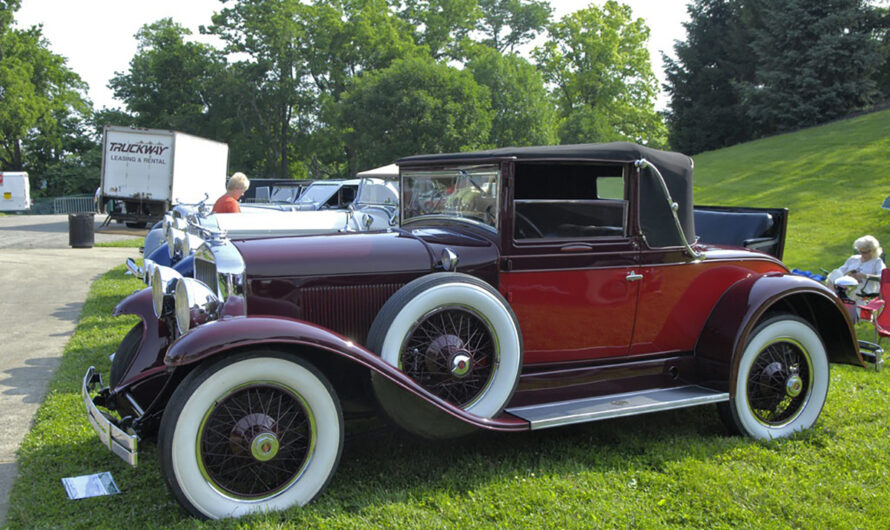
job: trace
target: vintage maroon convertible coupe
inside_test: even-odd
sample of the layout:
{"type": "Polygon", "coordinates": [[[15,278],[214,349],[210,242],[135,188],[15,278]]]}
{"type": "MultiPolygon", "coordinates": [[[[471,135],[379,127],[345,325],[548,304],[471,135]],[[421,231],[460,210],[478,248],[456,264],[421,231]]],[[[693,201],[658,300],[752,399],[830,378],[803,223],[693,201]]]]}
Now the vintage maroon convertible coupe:
{"type": "Polygon", "coordinates": [[[386,231],[234,241],[221,237],[208,242],[196,255],[194,279],[163,267],[155,268],[150,288],[127,297],[114,312],[142,317],[113,356],[109,386],[90,396],[102,380],[91,366],[83,379],[83,397],[90,420],[102,440],[116,454],[135,466],[138,440],[157,431],[160,467],[175,497],[190,513],[210,519],[306,504],[322,491],[336,469],[344,438],[344,410],[379,410],[404,429],[429,437],[460,436],[477,429],[523,431],[714,403],[731,430],[761,439],[780,438],[814,425],[826,400],[830,361],[862,364],[849,319],[835,293],[807,278],[790,275],[780,260],[785,236],[786,211],[715,207],[692,213],[692,159],[683,155],[620,143],[526,148],[402,158],[399,228],[386,231]]]}

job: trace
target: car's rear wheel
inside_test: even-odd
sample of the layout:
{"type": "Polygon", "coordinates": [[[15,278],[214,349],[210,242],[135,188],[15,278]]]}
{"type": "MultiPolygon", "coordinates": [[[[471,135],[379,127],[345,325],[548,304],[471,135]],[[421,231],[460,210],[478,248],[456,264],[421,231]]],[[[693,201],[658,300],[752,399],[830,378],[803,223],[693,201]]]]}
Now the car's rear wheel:
{"type": "MultiPolygon", "coordinates": [[[[380,311],[369,332],[368,346],[388,363],[398,368],[432,394],[475,415],[490,418],[501,412],[515,390],[522,363],[522,342],[516,317],[503,297],[486,283],[474,277],[456,273],[437,273],[414,280],[395,293],[380,311]]],[[[430,409],[391,390],[391,385],[381,376],[374,374],[372,380],[378,400],[387,414],[401,426],[424,436],[441,437],[449,434],[430,432],[430,425],[418,425],[430,409]]]]}
{"type": "Polygon", "coordinates": [[[829,368],[826,350],[820,336],[809,323],[795,316],[786,314],[773,317],[758,325],[752,333],[739,361],[735,381],[735,391],[728,403],[722,404],[721,414],[732,430],[759,439],[772,439],[785,437],[813,426],[822,410],[828,392],[829,368]]]}
{"type": "Polygon", "coordinates": [[[160,427],[159,459],[164,477],[177,500],[193,515],[214,519],[260,511],[281,510],[310,502],[323,490],[336,469],[343,445],[343,420],[339,401],[326,378],[309,363],[271,350],[241,354],[200,367],[188,375],[173,394],[165,410],[160,427]]]}

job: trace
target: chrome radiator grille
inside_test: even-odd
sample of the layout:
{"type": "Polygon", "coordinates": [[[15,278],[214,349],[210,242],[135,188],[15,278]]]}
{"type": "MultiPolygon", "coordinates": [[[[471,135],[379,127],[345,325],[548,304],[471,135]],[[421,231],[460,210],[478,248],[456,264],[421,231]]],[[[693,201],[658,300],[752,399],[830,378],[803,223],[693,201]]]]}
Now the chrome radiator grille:
{"type": "Polygon", "coordinates": [[[199,280],[216,292],[218,288],[217,272],[215,263],[196,257],[194,261],[194,269],[195,279],[199,280]]]}

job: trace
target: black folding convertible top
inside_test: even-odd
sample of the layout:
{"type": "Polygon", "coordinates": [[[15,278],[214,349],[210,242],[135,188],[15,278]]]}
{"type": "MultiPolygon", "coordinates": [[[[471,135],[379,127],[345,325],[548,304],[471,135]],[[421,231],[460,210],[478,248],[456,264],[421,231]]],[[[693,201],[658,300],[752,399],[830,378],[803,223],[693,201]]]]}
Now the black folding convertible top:
{"type": "MultiPolygon", "coordinates": [[[[440,154],[417,155],[401,158],[395,162],[402,168],[422,166],[462,164],[504,160],[529,161],[589,161],[628,163],[644,158],[658,168],[665,180],[672,198],[679,204],[678,216],[688,241],[694,241],[695,235],[693,220],[693,160],[688,156],[680,153],[659,150],[627,142],[615,142],[602,144],[580,144],[526,147],[509,147],[480,151],[440,154]]],[[[682,244],[676,234],[671,214],[652,170],[643,171],[640,189],[640,212],[643,231],[650,246],[656,247],[673,246],[682,244]]]]}

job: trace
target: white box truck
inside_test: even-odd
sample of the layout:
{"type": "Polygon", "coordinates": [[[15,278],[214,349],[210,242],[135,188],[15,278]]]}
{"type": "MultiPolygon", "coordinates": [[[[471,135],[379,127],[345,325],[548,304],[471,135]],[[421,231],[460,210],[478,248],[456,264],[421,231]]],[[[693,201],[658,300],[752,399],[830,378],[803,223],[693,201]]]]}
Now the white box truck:
{"type": "Polygon", "coordinates": [[[213,201],[224,193],[228,163],[228,148],[227,144],[175,131],[113,126],[106,126],[104,132],[101,183],[97,196],[99,210],[109,214],[109,219],[124,222],[131,226],[140,226],[160,220],[172,205],[180,203],[195,203],[207,198],[213,201]]]}
{"type": "Polygon", "coordinates": [[[29,180],[28,173],[24,172],[0,172],[0,211],[19,211],[29,209],[31,205],[29,180]]]}

